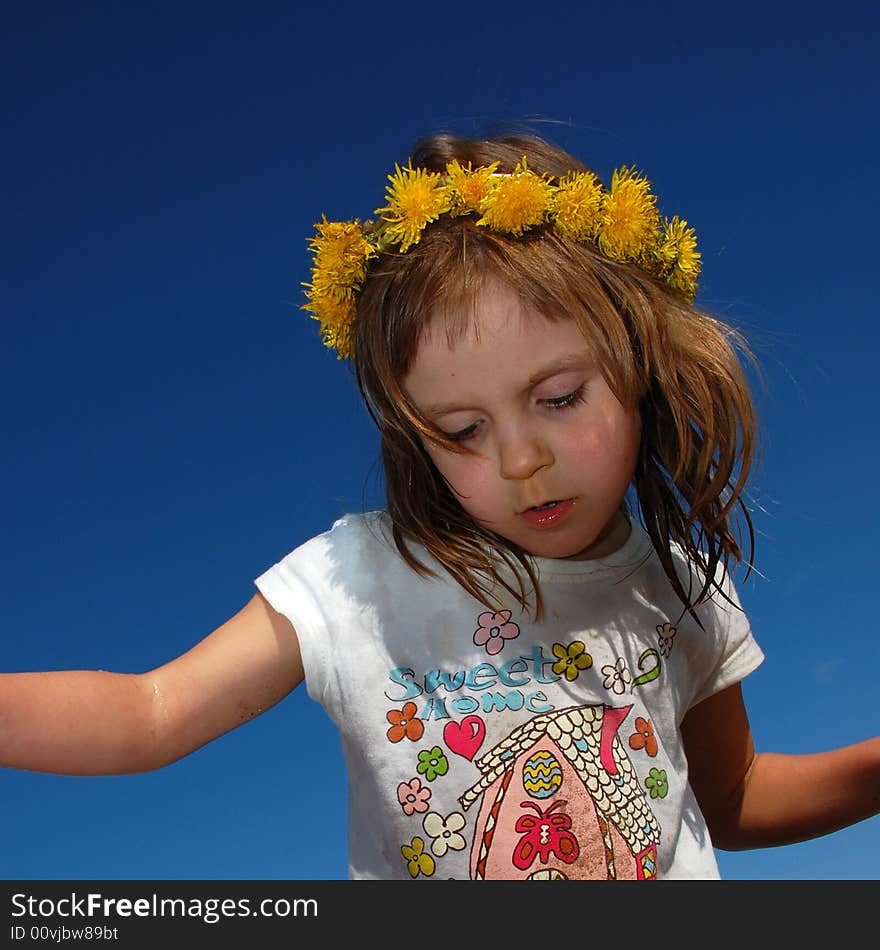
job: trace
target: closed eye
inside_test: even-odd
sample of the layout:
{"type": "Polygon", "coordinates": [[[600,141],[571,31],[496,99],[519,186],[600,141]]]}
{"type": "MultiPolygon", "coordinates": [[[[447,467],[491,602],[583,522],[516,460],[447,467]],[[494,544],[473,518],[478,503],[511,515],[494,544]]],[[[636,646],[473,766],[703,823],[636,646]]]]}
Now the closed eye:
{"type": "Polygon", "coordinates": [[[466,440],[472,436],[476,430],[479,423],[475,422],[463,429],[456,432],[448,433],[443,433],[449,440],[457,442],[466,440]]]}
{"type": "Polygon", "coordinates": [[[584,401],[584,385],[572,392],[561,396],[544,399],[540,401],[549,408],[556,409],[563,409],[570,408],[584,401]]]}
{"type": "MultiPolygon", "coordinates": [[[[562,410],[571,408],[584,402],[585,385],[582,385],[575,390],[567,394],[540,400],[541,404],[553,410],[562,410]]],[[[466,441],[474,435],[480,423],[475,422],[457,432],[443,432],[444,436],[451,441],[458,442],[466,441]]]]}

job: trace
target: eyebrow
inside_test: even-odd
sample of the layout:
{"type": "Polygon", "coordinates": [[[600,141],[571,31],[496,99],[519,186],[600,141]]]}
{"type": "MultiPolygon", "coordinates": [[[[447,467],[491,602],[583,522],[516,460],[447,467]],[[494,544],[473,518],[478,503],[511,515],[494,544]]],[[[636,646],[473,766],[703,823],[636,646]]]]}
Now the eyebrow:
{"type": "MultiPolygon", "coordinates": [[[[584,368],[592,364],[592,357],[586,353],[569,354],[552,361],[532,374],[528,379],[526,388],[530,389],[547,379],[558,374],[571,370],[584,368]]],[[[455,402],[442,402],[426,406],[422,411],[425,416],[438,416],[458,411],[467,407],[455,402]]]]}

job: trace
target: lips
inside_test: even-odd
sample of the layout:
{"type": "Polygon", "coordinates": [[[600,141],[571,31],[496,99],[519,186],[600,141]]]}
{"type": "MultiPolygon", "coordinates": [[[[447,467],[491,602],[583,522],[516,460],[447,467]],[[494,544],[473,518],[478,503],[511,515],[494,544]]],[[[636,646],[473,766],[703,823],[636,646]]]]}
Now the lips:
{"type": "Polygon", "coordinates": [[[549,527],[556,524],[568,514],[574,503],[574,499],[564,499],[545,503],[520,512],[520,516],[533,526],[539,528],[549,527]]]}

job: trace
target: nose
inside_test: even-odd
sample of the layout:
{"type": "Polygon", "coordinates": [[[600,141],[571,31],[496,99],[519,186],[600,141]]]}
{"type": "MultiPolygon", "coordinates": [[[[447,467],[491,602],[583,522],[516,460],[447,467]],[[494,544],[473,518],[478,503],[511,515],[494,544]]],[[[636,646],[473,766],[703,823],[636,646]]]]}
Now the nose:
{"type": "Polygon", "coordinates": [[[554,460],[549,446],[539,437],[537,433],[526,428],[522,428],[502,435],[499,448],[499,461],[501,478],[526,480],[531,477],[539,470],[552,464],[554,460]]]}

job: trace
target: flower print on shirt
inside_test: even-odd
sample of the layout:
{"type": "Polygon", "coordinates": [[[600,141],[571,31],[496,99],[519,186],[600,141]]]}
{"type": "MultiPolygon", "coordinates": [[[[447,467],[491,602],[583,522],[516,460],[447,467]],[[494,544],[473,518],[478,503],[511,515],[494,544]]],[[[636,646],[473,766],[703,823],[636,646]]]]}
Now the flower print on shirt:
{"type": "Polygon", "coordinates": [[[669,789],[666,771],[658,768],[651,768],[649,776],[645,781],[645,786],[649,791],[651,798],[665,798],[669,789]]]}
{"type": "Polygon", "coordinates": [[[619,695],[624,693],[628,683],[632,682],[632,676],[627,666],[624,657],[619,657],[614,665],[606,665],[602,667],[602,672],[604,676],[603,685],[606,689],[610,689],[615,693],[619,695]]]}
{"type": "Polygon", "coordinates": [[[411,877],[415,879],[421,874],[427,877],[433,876],[436,864],[432,856],[424,852],[425,842],[421,837],[415,835],[410,844],[401,846],[401,852],[407,863],[407,868],[411,877]]]}
{"type": "Polygon", "coordinates": [[[423,785],[418,777],[414,777],[410,782],[401,782],[397,788],[398,800],[405,815],[411,816],[416,812],[422,813],[428,810],[428,802],[432,794],[430,788],[423,785]]]}
{"type": "Polygon", "coordinates": [[[635,750],[644,749],[647,755],[652,757],[656,756],[658,749],[658,743],[654,732],[652,723],[648,720],[642,717],[637,717],[635,721],[635,727],[636,731],[629,736],[629,747],[635,750]]]}
{"type": "Polygon", "coordinates": [[[552,667],[554,673],[565,676],[566,680],[573,681],[578,677],[581,671],[592,667],[593,661],[592,656],[586,652],[585,644],[581,641],[574,641],[566,647],[559,643],[554,643],[552,647],[553,654],[558,658],[552,667]]]}
{"type": "Polygon", "coordinates": [[[433,782],[437,777],[447,774],[449,768],[449,764],[448,760],[440,746],[435,746],[430,750],[421,750],[418,755],[419,762],[417,766],[417,771],[425,776],[429,782],[433,782]]]}
{"type": "Polygon", "coordinates": [[[423,827],[425,832],[431,840],[431,851],[435,856],[440,857],[444,856],[448,850],[464,850],[467,845],[466,839],[459,832],[465,826],[466,820],[460,812],[454,812],[445,818],[438,812],[431,812],[424,818],[423,827]]]}
{"type": "Polygon", "coordinates": [[[673,640],[678,628],[667,622],[656,626],[656,630],[658,635],[658,644],[660,652],[662,656],[668,658],[671,652],[673,645],[673,640]]]}
{"type": "Polygon", "coordinates": [[[414,741],[418,741],[424,733],[424,724],[421,719],[416,717],[417,707],[415,703],[410,701],[404,704],[401,710],[391,710],[387,712],[386,717],[387,721],[392,724],[387,733],[387,737],[391,743],[400,742],[404,738],[414,741]]]}
{"type": "Polygon", "coordinates": [[[485,647],[486,652],[490,655],[497,654],[502,650],[505,640],[514,639],[519,635],[520,629],[518,625],[510,620],[511,610],[503,610],[499,612],[485,611],[478,616],[478,627],[473,636],[474,645],[485,647]]]}

